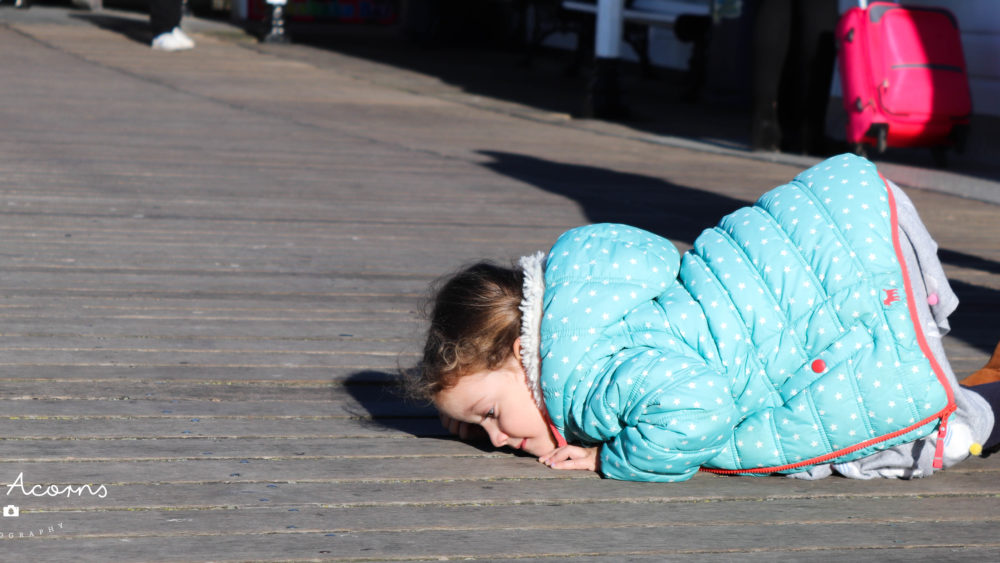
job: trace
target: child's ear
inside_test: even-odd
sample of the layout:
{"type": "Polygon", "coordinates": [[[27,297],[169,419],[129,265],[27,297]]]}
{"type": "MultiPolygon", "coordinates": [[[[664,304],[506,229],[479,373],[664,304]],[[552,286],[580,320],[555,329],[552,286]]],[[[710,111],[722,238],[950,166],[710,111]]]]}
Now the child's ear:
{"type": "Polygon", "coordinates": [[[513,354],[516,360],[520,363],[522,359],[521,354],[521,338],[519,337],[513,342],[513,354]]]}

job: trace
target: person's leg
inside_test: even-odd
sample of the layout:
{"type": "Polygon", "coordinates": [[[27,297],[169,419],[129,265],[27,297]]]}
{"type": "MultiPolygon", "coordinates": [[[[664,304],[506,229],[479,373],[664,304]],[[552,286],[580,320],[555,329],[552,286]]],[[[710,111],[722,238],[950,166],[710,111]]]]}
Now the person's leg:
{"type": "Polygon", "coordinates": [[[190,49],[195,46],[194,41],[181,30],[180,25],[182,14],[182,0],[150,0],[150,23],[153,34],[152,45],[153,50],[174,51],[190,49]]]}
{"type": "Polygon", "coordinates": [[[153,38],[163,33],[169,33],[180,24],[181,16],[181,0],[149,0],[150,22],[153,38]]]}
{"type": "Polygon", "coordinates": [[[758,150],[778,150],[781,140],[781,132],[778,120],[778,95],[784,66],[786,61],[790,38],[791,16],[791,0],[761,0],[755,17],[753,36],[753,62],[752,92],[753,100],[751,130],[751,148],[758,150]]]}
{"type": "Polygon", "coordinates": [[[788,149],[797,152],[822,154],[827,103],[829,99],[836,52],[834,33],[838,17],[838,3],[833,0],[797,0],[794,16],[799,32],[794,36],[797,42],[788,56],[793,57],[794,66],[792,87],[794,119],[790,120],[789,129],[790,145],[788,149]]]}
{"type": "MultiPolygon", "coordinates": [[[[965,388],[978,394],[988,402],[993,410],[995,419],[1000,421],[1000,382],[993,382],[965,388]]],[[[982,451],[981,456],[985,457],[1000,450],[1000,424],[995,424],[989,436],[982,445],[982,451]]]]}

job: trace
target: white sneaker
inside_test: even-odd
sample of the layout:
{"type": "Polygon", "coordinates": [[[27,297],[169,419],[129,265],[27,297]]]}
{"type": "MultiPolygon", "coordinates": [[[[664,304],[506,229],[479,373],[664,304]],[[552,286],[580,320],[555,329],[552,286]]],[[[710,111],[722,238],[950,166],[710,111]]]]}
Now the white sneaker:
{"type": "Polygon", "coordinates": [[[195,46],[195,42],[179,27],[175,27],[171,32],[182,44],[186,45],[186,48],[192,48],[195,46]]]}
{"type": "Polygon", "coordinates": [[[183,40],[179,38],[172,31],[159,34],[152,41],[151,47],[155,50],[168,51],[175,51],[189,49],[193,48],[193,42],[187,43],[183,40]]]}

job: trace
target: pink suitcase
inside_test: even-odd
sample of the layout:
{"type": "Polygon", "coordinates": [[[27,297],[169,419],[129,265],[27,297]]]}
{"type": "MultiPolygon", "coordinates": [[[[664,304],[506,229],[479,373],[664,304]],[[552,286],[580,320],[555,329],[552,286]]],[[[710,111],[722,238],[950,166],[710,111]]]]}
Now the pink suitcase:
{"type": "Polygon", "coordinates": [[[944,9],[900,6],[890,2],[873,2],[867,8],[855,7],[847,11],[839,21],[836,34],[839,47],[840,72],[845,110],[848,114],[847,139],[856,152],[864,153],[869,145],[882,152],[888,147],[933,147],[937,163],[944,166],[947,146],[961,148],[968,129],[972,106],[968,81],[957,21],[951,12],[944,9]]]}

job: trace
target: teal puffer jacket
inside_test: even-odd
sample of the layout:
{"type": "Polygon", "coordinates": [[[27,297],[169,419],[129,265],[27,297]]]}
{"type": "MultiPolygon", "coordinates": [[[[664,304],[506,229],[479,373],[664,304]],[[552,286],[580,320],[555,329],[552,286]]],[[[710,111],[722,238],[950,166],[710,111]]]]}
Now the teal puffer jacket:
{"type": "Polygon", "coordinates": [[[816,463],[847,461],[930,434],[955,407],[951,390],[923,340],[899,243],[893,197],[872,163],[850,154],[827,160],[761,197],[754,206],[737,210],[697,238],[693,249],[682,257],[668,239],[625,225],[599,224],[571,230],[560,237],[547,257],[539,346],[541,391],[552,423],[571,442],[600,446],[601,471],[610,478],[672,482],[689,478],[699,469],[752,474],[801,471],[816,463]]]}

